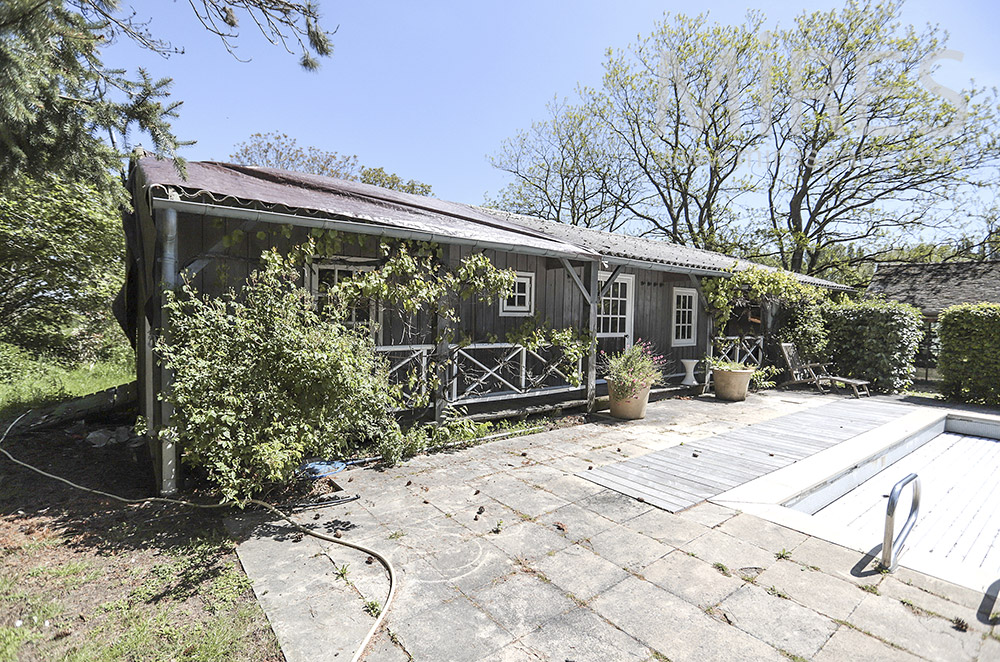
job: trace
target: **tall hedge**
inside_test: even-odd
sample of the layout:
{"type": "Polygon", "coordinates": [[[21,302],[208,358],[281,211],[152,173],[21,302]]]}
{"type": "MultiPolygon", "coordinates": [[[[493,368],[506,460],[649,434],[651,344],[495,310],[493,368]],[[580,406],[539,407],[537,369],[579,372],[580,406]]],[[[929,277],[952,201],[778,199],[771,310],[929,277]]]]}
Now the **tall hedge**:
{"type": "Polygon", "coordinates": [[[836,367],[836,374],[846,377],[865,379],[871,382],[874,389],[886,392],[901,391],[911,384],[914,371],[914,362],[923,334],[923,324],[921,312],[911,305],[880,299],[865,299],[857,301],[847,301],[826,306],[824,312],[828,333],[827,350],[836,367]]]}
{"type": "Polygon", "coordinates": [[[938,363],[938,369],[942,377],[942,392],[947,396],[970,402],[1000,406],[1000,304],[981,303],[956,305],[943,310],[939,317],[940,353],[938,363]]]}

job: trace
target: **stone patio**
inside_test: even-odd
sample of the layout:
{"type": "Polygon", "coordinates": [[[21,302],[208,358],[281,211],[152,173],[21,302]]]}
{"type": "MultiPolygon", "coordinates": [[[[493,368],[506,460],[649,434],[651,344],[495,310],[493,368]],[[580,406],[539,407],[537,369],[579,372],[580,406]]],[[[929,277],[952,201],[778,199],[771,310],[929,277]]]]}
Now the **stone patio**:
{"type": "MultiPolygon", "coordinates": [[[[836,396],[766,391],[740,403],[720,403],[709,397],[651,403],[648,418],[640,422],[590,424],[419,457],[390,470],[352,469],[338,475],[345,492],[360,494],[359,502],[298,514],[300,522],[372,547],[392,558],[400,581],[384,627],[371,646],[364,660],[434,662],[552,660],[562,662],[757,660],[1000,660],[1000,633],[992,625],[994,598],[904,569],[882,576],[865,555],[708,502],[674,515],[574,476],[576,472],[829,402],[836,396]]],[[[384,569],[360,552],[298,535],[280,526],[242,521],[247,537],[237,550],[288,661],[349,659],[372,623],[389,587],[384,569]]]]}

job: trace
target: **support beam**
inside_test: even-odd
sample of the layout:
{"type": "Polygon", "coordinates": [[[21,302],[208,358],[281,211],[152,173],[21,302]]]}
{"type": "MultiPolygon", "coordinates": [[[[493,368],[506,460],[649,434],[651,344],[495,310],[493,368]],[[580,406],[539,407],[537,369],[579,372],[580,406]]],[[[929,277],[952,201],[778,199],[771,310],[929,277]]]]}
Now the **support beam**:
{"type": "MultiPolygon", "coordinates": [[[[162,246],[160,261],[159,279],[161,288],[160,332],[166,342],[170,342],[170,331],[168,313],[165,307],[166,301],[166,292],[176,290],[178,280],[177,257],[177,213],[175,209],[168,208],[157,211],[156,217],[162,246]]],[[[160,397],[160,413],[157,433],[160,444],[160,483],[158,487],[160,495],[174,495],[178,489],[178,450],[174,441],[162,434],[162,430],[168,425],[173,413],[172,406],[161,398],[172,382],[172,372],[161,366],[158,386],[160,397]]]]}
{"type": "Polygon", "coordinates": [[[598,295],[599,281],[599,261],[585,262],[584,271],[584,280],[589,294],[585,307],[588,333],[590,337],[590,346],[588,352],[586,364],[586,396],[588,413],[595,411],[596,405],[597,355],[597,316],[600,299],[598,295]]]}
{"type": "Polygon", "coordinates": [[[624,265],[618,264],[610,274],[600,289],[600,292],[598,298],[598,302],[604,298],[608,293],[613,284],[622,271],[624,265]]]}
{"type": "Polygon", "coordinates": [[[585,303],[588,304],[592,303],[591,294],[581,279],[577,274],[574,267],[572,265],[566,258],[560,258],[561,262],[568,274],[569,274],[583,296],[585,303]]]}

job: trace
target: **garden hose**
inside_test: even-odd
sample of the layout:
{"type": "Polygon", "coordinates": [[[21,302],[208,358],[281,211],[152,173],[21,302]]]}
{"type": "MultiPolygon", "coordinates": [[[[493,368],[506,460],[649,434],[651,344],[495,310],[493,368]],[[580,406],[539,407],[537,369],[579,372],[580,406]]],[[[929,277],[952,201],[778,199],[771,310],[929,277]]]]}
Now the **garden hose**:
{"type": "MultiPolygon", "coordinates": [[[[367,554],[375,558],[386,568],[389,578],[389,589],[385,603],[371,628],[352,658],[351,662],[359,662],[372,639],[383,623],[395,594],[397,581],[394,567],[389,560],[378,552],[365,546],[308,529],[274,506],[263,501],[252,499],[249,502],[270,512],[286,522],[294,529],[304,534],[329,542],[345,546],[367,554]]],[[[201,504],[179,499],[163,497],[128,498],[79,485],[59,476],[49,473],[16,458],[5,449],[0,447],[0,452],[13,463],[50,479],[55,480],[75,489],[131,505],[146,503],[163,503],[205,509],[228,507],[227,503],[201,504]]],[[[0,445],[5,441],[10,431],[30,411],[24,413],[10,424],[0,439],[0,445]]]]}

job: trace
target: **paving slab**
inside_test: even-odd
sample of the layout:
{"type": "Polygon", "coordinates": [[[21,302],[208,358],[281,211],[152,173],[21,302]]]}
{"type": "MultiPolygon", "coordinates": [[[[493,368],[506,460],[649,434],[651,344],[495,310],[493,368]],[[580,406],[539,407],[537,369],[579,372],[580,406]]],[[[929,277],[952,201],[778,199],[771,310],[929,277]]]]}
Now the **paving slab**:
{"type": "Polygon", "coordinates": [[[741,513],[719,524],[718,530],[745,541],[750,542],[772,553],[776,554],[783,551],[791,553],[809,537],[804,534],[751,515],[741,513]]]}
{"type": "Polygon", "coordinates": [[[660,588],[634,577],[629,577],[593,600],[591,606],[597,613],[673,662],[730,662],[734,660],[749,660],[787,662],[786,658],[774,648],[741,630],[710,617],[703,610],[660,588]]]}
{"type": "Polygon", "coordinates": [[[959,662],[971,661],[977,658],[982,639],[982,633],[978,631],[958,632],[948,620],[914,610],[902,604],[896,599],[885,596],[867,595],[847,620],[850,624],[926,659],[959,662]]]}
{"type": "Polygon", "coordinates": [[[532,565],[550,581],[568,594],[585,601],[625,579],[629,575],[622,568],[579,545],[573,545],[544,558],[532,565]]]}
{"type": "Polygon", "coordinates": [[[539,518],[538,523],[550,527],[572,542],[578,542],[599,534],[615,526],[614,522],[576,504],[568,504],[549,513],[539,518]]]}
{"type": "Polygon", "coordinates": [[[719,526],[724,522],[736,515],[737,511],[727,507],[708,502],[704,502],[693,507],[680,512],[679,516],[694,522],[701,524],[710,528],[719,526]]]}
{"type": "Polygon", "coordinates": [[[638,662],[649,659],[653,653],[649,648],[606,621],[588,609],[578,608],[541,624],[538,628],[519,642],[539,653],[535,660],[572,660],[576,662],[638,662]]]}
{"type": "Polygon", "coordinates": [[[629,520],[624,523],[627,528],[672,546],[679,546],[691,541],[705,533],[710,527],[660,509],[655,508],[649,511],[629,520]]]}
{"type": "Polygon", "coordinates": [[[695,554],[699,558],[710,563],[720,563],[726,566],[732,573],[737,573],[744,568],[752,568],[758,570],[748,572],[753,575],[771,565],[777,560],[773,554],[755,545],[715,529],[711,529],[693,540],[680,546],[681,550],[695,554]]]}
{"type": "Polygon", "coordinates": [[[583,544],[599,555],[629,572],[640,573],[649,565],[669,553],[673,548],[618,524],[601,533],[591,537],[583,544]]]}
{"type": "Polygon", "coordinates": [[[504,551],[511,557],[520,561],[532,561],[551,553],[557,552],[570,545],[572,541],[561,535],[552,527],[530,521],[521,521],[502,526],[500,533],[489,536],[490,542],[504,551]]]}
{"type": "Polygon", "coordinates": [[[839,627],[834,621],[788,599],[773,595],[763,588],[748,583],[719,604],[718,610],[725,615],[727,622],[776,648],[810,660],[839,627]]]}
{"type": "Polygon", "coordinates": [[[395,624],[392,628],[403,648],[416,660],[460,662],[476,662],[501,649],[513,640],[514,636],[499,626],[471,601],[463,596],[452,601],[424,610],[413,617],[395,624]]]}
{"type": "Polygon", "coordinates": [[[519,572],[508,576],[503,581],[481,588],[469,595],[470,599],[489,615],[498,624],[516,637],[520,637],[543,625],[548,621],[575,608],[576,604],[554,585],[529,572],[519,572]]]}
{"type": "Polygon", "coordinates": [[[827,642],[815,657],[812,662],[916,662],[922,659],[910,653],[888,645],[874,637],[867,635],[847,626],[841,626],[827,642]]]}
{"type": "Polygon", "coordinates": [[[651,510],[653,507],[621,494],[612,490],[605,489],[593,495],[579,500],[577,504],[586,509],[619,523],[625,522],[651,510]]]}
{"type": "Polygon", "coordinates": [[[855,584],[791,561],[784,560],[775,563],[757,577],[756,583],[765,588],[773,587],[786,595],[792,600],[819,613],[834,619],[847,620],[867,594],[855,584]]]}
{"type": "Polygon", "coordinates": [[[642,575],[644,579],[697,606],[707,608],[720,603],[743,586],[744,582],[736,576],[727,576],[707,562],[691,556],[681,551],[674,551],[653,563],[643,571],[642,575]]]}

